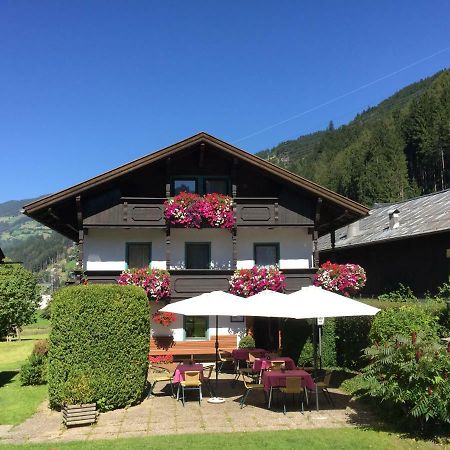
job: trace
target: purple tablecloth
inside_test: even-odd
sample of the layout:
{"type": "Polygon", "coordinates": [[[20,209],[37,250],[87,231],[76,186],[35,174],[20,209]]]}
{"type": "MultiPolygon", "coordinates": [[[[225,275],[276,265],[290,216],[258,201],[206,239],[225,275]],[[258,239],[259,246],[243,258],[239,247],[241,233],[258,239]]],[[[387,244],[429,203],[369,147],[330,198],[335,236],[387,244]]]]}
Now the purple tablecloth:
{"type": "Polygon", "coordinates": [[[203,377],[203,365],[201,364],[181,364],[176,367],[173,378],[173,383],[178,383],[182,381],[184,381],[184,372],[189,371],[199,371],[200,373],[200,379],[204,378],[203,377]]]}
{"type": "Polygon", "coordinates": [[[273,388],[286,386],[286,377],[299,377],[303,378],[306,387],[311,390],[315,389],[315,385],[311,375],[307,372],[303,370],[299,369],[294,370],[280,371],[265,371],[263,375],[262,382],[265,391],[269,391],[271,387],[273,388]]]}
{"type": "MultiPolygon", "coordinates": [[[[253,364],[253,370],[257,372],[262,370],[266,370],[270,368],[272,364],[271,360],[269,360],[262,358],[257,358],[253,364]]],[[[283,361],[285,362],[285,366],[287,370],[292,370],[296,369],[296,366],[294,362],[291,358],[287,357],[274,357],[273,360],[279,361],[283,361]]]]}
{"type": "Polygon", "coordinates": [[[236,360],[240,360],[240,361],[244,360],[248,360],[248,356],[250,352],[256,356],[263,356],[267,353],[266,350],[258,348],[253,348],[255,349],[236,349],[232,350],[232,357],[236,360]]]}

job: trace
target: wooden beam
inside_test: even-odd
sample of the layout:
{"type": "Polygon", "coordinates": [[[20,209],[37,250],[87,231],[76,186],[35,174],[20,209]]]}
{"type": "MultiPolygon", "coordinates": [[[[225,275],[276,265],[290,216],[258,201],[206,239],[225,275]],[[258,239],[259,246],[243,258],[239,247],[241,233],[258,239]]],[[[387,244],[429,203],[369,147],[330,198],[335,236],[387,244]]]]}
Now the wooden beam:
{"type": "Polygon", "coordinates": [[[205,153],[205,143],[201,141],[200,146],[199,164],[199,168],[203,168],[204,167],[205,153]]]}
{"type": "Polygon", "coordinates": [[[166,198],[169,198],[171,195],[171,183],[170,179],[171,173],[171,159],[169,156],[166,160],[166,194],[166,198]]]}
{"type": "Polygon", "coordinates": [[[316,205],[313,236],[313,261],[314,267],[318,268],[319,266],[319,262],[318,241],[318,237],[319,233],[318,232],[320,220],[322,202],[322,198],[318,197],[316,205]]]}
{"type": "Polygon", "coordinates": [[[235,270],[236,270],[237,266],[237,228],[235,225],[232,230],[232,269],[235,270]]]}
{"type": "Polygon", "coordinates": [[[81,283],[81,275],[83,272],[84,247],[84,239],[83,218],[82,209],[81,196],[79,195],[75,197],[76,205],[76,210],[78,230],[78,253],[77,262],[80,275],[79,275],[78,279],[78,283],[81,283]]]}
{"type": "Polygon", "coordinates": [[[167,225],[166,230],[166,245],[165,249],[166,257],[166,270],[168,270],[170,269],[171,261],[170,262],[171,254],[171,229],[170,225],[167,225]]]}

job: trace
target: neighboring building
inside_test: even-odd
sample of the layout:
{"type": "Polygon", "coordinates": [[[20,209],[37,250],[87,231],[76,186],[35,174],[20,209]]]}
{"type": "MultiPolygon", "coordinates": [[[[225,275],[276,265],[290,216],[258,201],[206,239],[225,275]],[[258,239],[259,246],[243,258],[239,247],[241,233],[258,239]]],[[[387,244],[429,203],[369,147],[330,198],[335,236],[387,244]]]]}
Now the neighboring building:
{"type": "MultiPolygon", "coordinates": [[[[365,215],[368,210],[361,205],[205,133],[201,133],[178,143],[84,182],[25,206],[26,214],[78,243],[81,266],[90,283],[112,283],[126,267],[147,265],[171,271],[172,302],[215,290],[228,290],[230,277],[236,268],[249,268],[256,264],[278,264],[287,277],[287,291],[295,291],[310,283],[318,263],[318,252],[313,250],[318,237],[365,215]],[[232,231],[212,228],[188,229],[168,225],[164,218],[164,200],[181,191],[228,194],[233,197],[236,225],[232,231]]],[[[212,336],[215,332],[213,319],[199,317],[187,318],[179,317],[173,327],[174,347],[168,350],[173,353],[198,353],[207,346],[212,351],[212,336]]],[[[269,345],[279,331],[275,323],[270,337],[262,320],[236,322],[231,318],[221,317],[219,334],[229,337],[221,339],[221,346],[237,346],[236,336],[252,325],[258,345],[269,345]]],[[[167,334],[167,329],[153,325],[153,337],[167,334]]],[[[163,353],[153,346],[152,353],[163,353]]]]}
{"type": "Polygon", "coordinates": [[[400,283],[411,287],[416,294],[423,295],[426,291],[435,292],[437,287],[447,280],[450,274],[450,190],[435,193],[397,203],[376,205],[364,218],[336,231],[334,249],[332,248],[331,233],[319,239],[320,261],[324,262],[328,260],[341,263],[349,262],[359,264],[364,267],[367,273],[367,284],[362,295],[375,295],[396,289],[400,283]]]}

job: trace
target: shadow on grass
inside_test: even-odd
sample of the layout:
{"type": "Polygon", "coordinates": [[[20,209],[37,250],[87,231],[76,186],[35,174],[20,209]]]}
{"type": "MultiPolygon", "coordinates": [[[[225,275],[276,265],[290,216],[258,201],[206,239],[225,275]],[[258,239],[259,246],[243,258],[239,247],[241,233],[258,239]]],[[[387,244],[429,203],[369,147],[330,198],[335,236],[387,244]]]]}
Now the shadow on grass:
{"type": "Polygon", "coordinates": [[[18,371],[3,371],[1,372],[0,373],[0,388],[6,385],[7,384],[11,383],[11,380],[20,372],[18,371]]]}

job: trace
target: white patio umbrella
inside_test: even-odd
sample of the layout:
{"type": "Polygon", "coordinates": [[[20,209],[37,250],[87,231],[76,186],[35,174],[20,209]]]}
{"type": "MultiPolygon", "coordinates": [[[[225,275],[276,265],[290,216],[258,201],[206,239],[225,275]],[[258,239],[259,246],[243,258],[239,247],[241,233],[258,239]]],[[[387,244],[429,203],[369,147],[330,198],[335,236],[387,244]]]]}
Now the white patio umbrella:
{"type": "MultiPolygon", "coordinates": [[[[216,316],[216,321],[215,325],[216,329],[215,350],[216,370],[216,384],[218,380],[218,371],[217,369],[219,356],[218,355],[218,316],[244,316],[247,309],[247,299],[237,296],[233,294],[221,291],[214,291],[206,293],[184,300],[169,304],[160,309],[161,312],[171,312],[177,314],[195,316],[216,316]]],[[[223,400],[216,399],[212,401],[217,403],[223,400]]]]}

